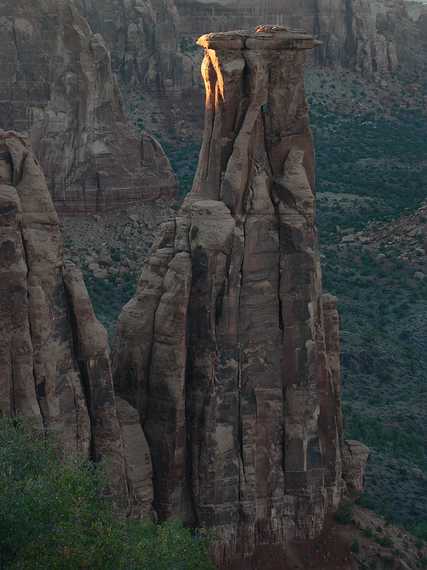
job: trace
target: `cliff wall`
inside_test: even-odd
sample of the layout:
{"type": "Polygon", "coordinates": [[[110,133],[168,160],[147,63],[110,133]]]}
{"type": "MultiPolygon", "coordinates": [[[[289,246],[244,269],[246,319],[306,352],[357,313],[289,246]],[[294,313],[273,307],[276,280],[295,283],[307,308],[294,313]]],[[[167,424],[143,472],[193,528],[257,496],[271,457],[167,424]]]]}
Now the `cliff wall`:
{"type": "Polygon", "coordinates": [[[158,142],[147,134],[139,137],[131,130],[122,107],[120,94],[112,72],[109,52],[101,36],[93,33],[88,24],[70,0],[8,0],[0,5],[0,127],[29,133],[35,153],[41,163],[48,181],[48,185],[58,211],[67,214],[91,213],[112,210],[146,200],[174,199],[176,190],[176,181],[168,160],[158,142]]]}

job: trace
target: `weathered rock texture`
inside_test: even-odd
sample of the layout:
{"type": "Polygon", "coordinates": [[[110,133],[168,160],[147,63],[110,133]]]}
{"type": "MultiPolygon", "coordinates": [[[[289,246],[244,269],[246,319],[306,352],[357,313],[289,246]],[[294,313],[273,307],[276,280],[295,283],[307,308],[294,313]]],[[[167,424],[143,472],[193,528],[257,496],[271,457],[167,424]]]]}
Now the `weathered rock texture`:
{"type": "MultiPolygon", "coordinates": [[[[341,65],[362,70],[366,72],[379,71],[386,72],[395,70],[399,65],[396,30],[383,25],[385,20],[399,16],[404,19],[401,25],[408,19],[404,0],[274,0],[246,0],[242,2],[234,0],[220,0],[216,2],[207,2],[203,0],[176,0],[180,19],[180,33],[193,35],[199,30],[208,30],[221,31],[228,25],[252,26],[262,20],[277,25],[285,24],[296,28],[309,30],[321,38],[324,42],[315,55],[317,61],[327,64],[341,65]]],[[[394,25],[400,20],[394,19],[394,25]]]]}
{"type": "Polygon", "coordinates": [[[251,556],[259,545],[283,545],[289,540],[314,538],[322,531],[326,518],[339,502],[343,491],[338,316],[334,297],[323,295],[315,221],[314,154],[304,90],[303,70],[306,51],[317,45],[310,35],[290,33],[284,28],[262,27],[255,32],[212,33],[199,39],[206,52],[202,70],[206,88],[205,128],[198,169],[191,194],[186,199],[174,222],[167,223],[141,278],[136,296],[127,304],[120,318],[114,356],[115,385],[120,394],[139,410],[153,461],[154,506],[160,518],[177,516],[196,526],[215,528],[218,540],[215,556],[221,565],[234,556],[251,556]]]}
{"type": "Polygon", "coordinates": [[[0,7],[0,128],[29,132],[35,153],[41,162],[58,212],[67,214],[88,213],[112,210],[145,200],[175,197],[176,183],[169,162],[158,142],[147,134],[140,139],[130,129],[122,108],[119,90],[112,74],[110,56],[101,36],[94,34],[71,0],[4,0],[0,7]]]}
{"type": "Polygon", "coordinates": [[[73,264],[64,264],[62,240],[57,217],[43,174],[25,139],[15,133],[0,131],[0,415],[29,417],[39,429],[55,433],[64,454],[78,453],[97,461],[105,458],[112,492],[123,511],[138,516],[151,511],[151,465],[145,440],[137,418],[126,402],[117,403],[113,389],[107,335],[95,316],[80,272],[73,264]]]}
{"type": "Polygon", "coordinates": [[[149,0],[143,2],[119,0],[77,0],[93,29],[102,34],[112,54],[113,69],[118,75],[136,116],[143,117],[146,124],[164,133],[188,134],[189,124],[198,126],[202,115],[202,99],[199,78],[200,57],[194,49],[194,39],[201,34],[255,26],[262,22],[278,25],[285,24],[297,29],[305,29],[321,39],[323,44],[315,53],[315,62],[330,66],[340,66],[361,72],[367,76],[375,74],[403,73],[412,77],[425,77],[427,56],[426,31],[426,19],[421,10],[416,10],[405,0],[149,0]]]}

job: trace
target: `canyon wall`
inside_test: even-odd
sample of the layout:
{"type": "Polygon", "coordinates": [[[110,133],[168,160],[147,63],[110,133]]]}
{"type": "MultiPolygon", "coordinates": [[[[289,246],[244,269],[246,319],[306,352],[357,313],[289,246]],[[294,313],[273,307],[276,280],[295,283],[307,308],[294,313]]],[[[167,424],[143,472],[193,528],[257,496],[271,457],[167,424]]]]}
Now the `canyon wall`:
{"type": "Polygon", "coordinates": [[[74,265],[64,262],[62,238],[56,213],[41,169],[25,139],[13,132],[0,131],[0,415],[25,417],[40,430],[52,434],[63,456],[79,454],[96,461],[105,459],[110,491],[121,511],[133,516],[150,515],[152,507],[151,463],[147,445],[136,413],[126,402],[115,397],[112,381],[107,333],[95,317],[81,273],[74,265]]]}
{"type": "Polygon", "coordinates": [[[54,202],[59,212],[68,214],[91,213],[112,210],[146,200],[174,199],[176,190],[176,181],[168,160],[158,142],[146,133],[140,138],[131,130],[123,110],[119,90],[112,73],[110,55],[101,36],[94,34],[71,0],[6,0],[0,7],[0,128],[29,132],[34,150],[43,167],[54,202]]]}
{"type": "Polygon", "coordinates": [[[404,0],[157,0],[126,2],[122,0],[78,0],[81,11],[85,14],[94,30],[102,34],[113,54],[113,69],[118,74],[130,110],[134,117],[143,118],[144,124],[154,131],[164,134],[192,135],[192,131],[201,129],[203,110],[202,84],[199,79],[200,55],[194,48],[194,41],[201,34],[256,26],[263,23],[286,26],[313,34],[321,40],[322,44],[313,56],[317,64],[342,67],[360,72],[367,76],[378,74],[386,75],[400,73],[412,79],[425,78],[427,54],[424,19],[414,17],[416,10],[404,0]]]}
{"type": "MultiPolygon", "coordinates": [[[[202,71],[206,89],[205,127],[198,168],[192,189],[174,220],[166,223],[142,274],[135,297],[125,307],[119,319],[113,362],[115,386],[120,395],[138,409],[153,461],[154,507],[160,518],[179,517],[192,525],[214,529],[216,538],[215,558],[221,568],[234,559],[250,560],[260,546],[275,545],[285,550],[289,541],[317,538],[342,498],[344,486],[339,354],[339,320],[334,297],[323,294],[315,217],[314,153],[304,92],[304,54],[317,45],[312,36],[269,26],[246,32],[212,33],[198,39],[205,52],[202,71]]],[[[362,471],[360,465],[345,468],[351,488],[357,489],[362,471]]],[[[350,462],[364,455],[345,451],[350,462]]]]}

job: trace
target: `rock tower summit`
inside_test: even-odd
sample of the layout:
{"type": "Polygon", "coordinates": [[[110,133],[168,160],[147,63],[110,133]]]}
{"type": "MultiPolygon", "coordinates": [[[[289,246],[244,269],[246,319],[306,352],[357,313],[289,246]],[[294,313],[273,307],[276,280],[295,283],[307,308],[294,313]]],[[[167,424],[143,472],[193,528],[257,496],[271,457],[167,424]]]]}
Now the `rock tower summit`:
{"type": "Polygon", "coordinates": [[[254,30],[240,30],[228,32],[221,32],[205,34],[198,39],[197,44],[206,49],[233,49],[240,50],[244,49],[259,50],[267,49],[270,50],[303,50],[312,49],[322,43],[309,34],[293,31],[284,26],[263,25],[258,27],[254,30]]]}
{"type": "Polygon", "coordinates": [[[221,569],[233,558],[249,559],[259,546],[278,545],[286,551],[288,541],[314,538],[322,532],[328,514],[337,507],[343,490],[338,317],[335,298],[323,294],[315,219],[314,152],[304,91],[304,53],[319,43],[311,36],[265,25],[254,30],[203,35],[197,42],[206,50],[202,70],[206,88],[206,109],[204,137],[193,187],[173,222],[166,224],[141,277],[136,296],[125,306],[119,321],[113,366],[117,391],[138,409],[153,461],[154,507],[160,518],[181,517],[192,525],[214,529],[217,539],[215,557],[221,569]]]}

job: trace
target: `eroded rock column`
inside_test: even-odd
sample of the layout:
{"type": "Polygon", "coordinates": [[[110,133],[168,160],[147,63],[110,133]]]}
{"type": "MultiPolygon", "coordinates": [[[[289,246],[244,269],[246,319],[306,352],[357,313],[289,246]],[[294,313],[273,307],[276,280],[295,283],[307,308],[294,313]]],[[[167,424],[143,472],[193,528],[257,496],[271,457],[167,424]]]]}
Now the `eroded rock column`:
{"type": "Polygon", "coordinates": [[[15,133],[0,131],[0,416],[23,416],[42,431],[53,434],[59,450],[64,456],[79,454],[96,461],[105,460],[110,492],[121,511],[136,516],[151,515],[152,501],[151,460],[137,415],[125,401],[116,400],[113,388],[107,333],[96,318],[80,271],[73,264],[64,264],[62,236],[57,216],[40,166],[34,157],[27,140],[15,133]]]}
{"type": "Polygon", "coordinates": [[[138,408],[153,460],[154,506],[161,518],[181,516],[190,524],[215,529],[217,540],[215,556],[221,566],[234,557],[250,557],[259,545],[286,544],[288,540],[313,538],[321,532],[327,515],[339,502],[342,489],[341,460],[341,417],[339,392],[338,321],[333,300],[323,296],[315,220],[314,153],[304,92],[303,70],[306,51],[317,45],[313,37],[277,27],[261,27],[254,31],[208,34],[197,41],[206,50],[202,71],[206,87],[205,130],[195,182],[175,221],[167,225],[142,276],[137,293],[123,311],[119,323],[114,362],[115,381],[119,392],[138,408]]]}

